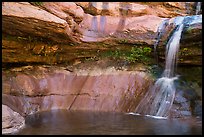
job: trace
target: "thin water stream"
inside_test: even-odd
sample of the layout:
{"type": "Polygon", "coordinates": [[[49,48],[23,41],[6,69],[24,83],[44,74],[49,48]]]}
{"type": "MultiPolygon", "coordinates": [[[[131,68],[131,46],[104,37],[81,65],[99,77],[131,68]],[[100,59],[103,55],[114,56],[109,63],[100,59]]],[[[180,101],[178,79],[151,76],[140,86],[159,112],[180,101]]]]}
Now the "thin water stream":
{"type": "Polygon", "coordinates": [[[157,80],[154,85],[150,88],[145,96],[141,101],[137,107],[136,110],[137,113],[145,115],[149,115],[163,117],[167,117],[172,106],[175,95],[176,90],[174,84],[174,80],[178,78],[174,76],[174,69],[176,64],[177,56],[179,49],[179,45],[183,28],[183,23],[184,17],[179,17],[175,19],[175,22],[178,23],[177,27],[174,33],[169,40],[166,46],[166,56],[165,69],[162,75],[162,77],[157,80]]]}
{"type": "Polygon", "coordinates": [[[201,2],[197,2],[196,9],[196,15],[198,15],[200,13],[201,9],[201,2]]]}

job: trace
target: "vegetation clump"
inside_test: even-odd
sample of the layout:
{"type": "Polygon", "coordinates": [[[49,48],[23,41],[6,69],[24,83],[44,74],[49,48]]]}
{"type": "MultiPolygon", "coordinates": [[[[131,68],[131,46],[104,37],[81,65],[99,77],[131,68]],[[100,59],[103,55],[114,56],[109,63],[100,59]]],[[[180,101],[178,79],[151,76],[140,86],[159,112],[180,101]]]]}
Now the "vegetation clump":
{"type": "Polygon", "coordinates": [[[149,47],[133,47],[129,50],[121,50],[117,49],[114,51],[109,51],[104,54],[104,55],[108,57],[112,57],[114,59],[122,59],[128,61],[130,63],[135,63],[137,62],[142,63],[149,62],[151,58],[150,56],[151,56],[152,49],[149,47]]]}

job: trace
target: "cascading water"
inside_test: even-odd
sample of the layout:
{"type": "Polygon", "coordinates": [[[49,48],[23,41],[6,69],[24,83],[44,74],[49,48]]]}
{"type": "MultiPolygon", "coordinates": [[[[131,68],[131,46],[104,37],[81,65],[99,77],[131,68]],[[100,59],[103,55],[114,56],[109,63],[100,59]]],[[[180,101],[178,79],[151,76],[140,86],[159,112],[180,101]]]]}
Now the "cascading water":
{"type": "Polygon", "coordinates": [[[165,69],[163,75],[163,77],[169,77],[167,78],[173,77],[174,73],[174,69],[176,64],[177,57],[179,49],[179,45],[181,37],[182,31],[184,26],[183,21],[184,21],[184,17],[179,17],[175,19],[175,24],[176,22],[177,27],[174,33],[170,39],[169,40],[166,46],[166,60],[165,69]]]}
{"type": "Polygon", "coordinates": [[[196,9],[196,15],[198,15],[201,10],[201,2],[197,2],[196,9]]]}
{"type": "Polygon", "coordinates": [[[174,21],[177,26],[175,31],[169,40],[166,47],[166,60],[165,69],[162,75],[162,77],[157,80],[154,85],[150,88],[145,96],[141,101],[137,107],[136,112],[140,114],[156,116],[163,117],[167,117],[173,103],[174,98],[175,96],[175,92],[176,90],[174,84],[174,80],[178,78],[174,76],[174,68],[176,63],[178,51],[179,51],[179,44],[181,37],[182,32],[184,25],[183,26],[184,17],[177,17],[174,21]]]}

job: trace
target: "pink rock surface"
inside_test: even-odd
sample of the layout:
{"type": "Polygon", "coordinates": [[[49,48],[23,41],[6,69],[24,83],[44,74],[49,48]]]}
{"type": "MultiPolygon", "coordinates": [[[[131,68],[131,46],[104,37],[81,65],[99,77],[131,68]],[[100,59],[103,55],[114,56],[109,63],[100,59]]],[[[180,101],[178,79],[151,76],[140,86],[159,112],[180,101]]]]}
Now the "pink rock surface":
{"type": "Polygon", "coordinates": [[[18,73],[16,77],[10,77],[10,84],[11,88],[5,88],[4,83],[9,83],[8,81],[4,80],[3,85],[3,99],[2,103],[7,105],[16,111],[23,115],[34,113],[40,111],[55,109],[82,110],[109,111],[129,112],[134,110],[140,100],[140,96],[146,91],[152,81],[150,77],[143,72],[131,71],[124,72],[122,71],[118,71],[110,72],[102,74],[98,74],[95,72],[91,74],[86,74],[63,72],[55,72],[44,74],[43,73],[40,77],[33,74],[24,74],[18,73]]]}

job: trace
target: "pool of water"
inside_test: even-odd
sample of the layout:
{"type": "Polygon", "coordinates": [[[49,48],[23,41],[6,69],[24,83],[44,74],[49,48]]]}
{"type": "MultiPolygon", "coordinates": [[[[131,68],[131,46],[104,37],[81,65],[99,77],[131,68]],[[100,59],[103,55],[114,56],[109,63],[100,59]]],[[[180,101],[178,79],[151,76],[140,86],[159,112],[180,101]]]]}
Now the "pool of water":
{"type": "Polygon", "coordinates": [[[150,117],[129,114],[125,113],[105,112],[80,111],[55,110],[54,110],[47,112],[42,112],[28,116],[26,118],[26,123],[25,127],[16,134],[21,135],[64,135],[202,135],[202,121],[200,118],[180,119],[157,119],[150,117]]]}

